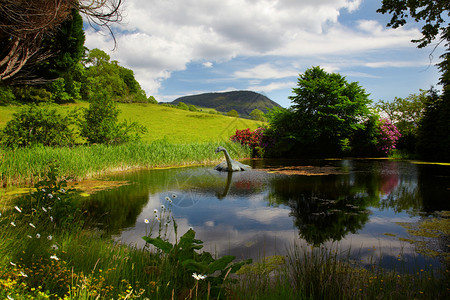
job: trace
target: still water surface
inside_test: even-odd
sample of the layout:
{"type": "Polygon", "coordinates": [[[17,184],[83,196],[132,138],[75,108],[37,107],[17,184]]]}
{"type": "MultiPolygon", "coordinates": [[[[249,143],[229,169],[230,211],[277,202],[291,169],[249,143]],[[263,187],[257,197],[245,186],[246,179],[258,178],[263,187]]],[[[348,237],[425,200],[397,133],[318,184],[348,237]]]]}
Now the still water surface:
{"type": "MultiPolygon", "coordinates": [[[[141,238],[149,228],[144,219],[154,219],[154,209],[161,211],[161,206],[170,207],[177,223],[179,236],[192,227],[197,232],[196,237],[204,241],[204,250],[220,255],[234,255],[239,258],[257,258],[278,254],[283,255],[296,243],[303,245],[338,245],[342,250],[351,249],[354,257],[365,262],[381,259],[381,264],[386,267],[413,264],[419,266],[432,264],[438,266],[440,261],[416,254],[412,244],[398,239],[410,237],[405,229],[397,222],[417,222],[437,211],[450,210],[450,166],[423,165],[406,162],[379,160],[327,160],[299,161],[258,160],[243,162],[252,165],[253,169],[245,172],[225,173],[216,171],[210,166],[138,171],[110,176],[110,180],[127,180],[130,184],[115,189],[94,194],[86,204],[87,208],[101,218],[102,225],[114,239],[141,247],[145,244],[141,238]],[[274,173],[274,169],[289,168],[290,175],[274,173]],[[304,170],[311,172],[305,176],[304,170]]],[[[434,250],[449,252],[448,240],[427,240],[434,250]]]]}

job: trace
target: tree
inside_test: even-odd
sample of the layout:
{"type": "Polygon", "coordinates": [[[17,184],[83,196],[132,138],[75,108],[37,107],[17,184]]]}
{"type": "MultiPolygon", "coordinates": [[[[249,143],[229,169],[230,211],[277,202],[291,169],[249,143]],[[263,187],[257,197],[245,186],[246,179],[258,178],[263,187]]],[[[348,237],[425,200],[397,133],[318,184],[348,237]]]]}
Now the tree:
{"type": "Polygon", "coordinates": [[[110,56],[105,52],[99,49],[95,48],[87,52],[83,62],[85,70],[83,81],[83,97],[88,100],[100,90],[103,90],[114,100],[122,102],[147,102],[147,97],[139,84],[135,79],[133,71],[119,65],[117,61],[110,61],[110,56]]]}
{"type": "Polygon", "coordinates": [[[234,117],[239,117],[239,113],[234,109],[230,110],[227,114],[227,116],[234,117]]]}
{"type": "Polygon", "coordinates": [[[117,144],[132,141],[140,140],[140,134],[146,132],[146,128],[136,122],[129,123],[123,122],[119,123],[118,118],[120,111],[117,106],[117,105],[105,91],[99,91],[91,100],[91,102],[88,108],[84,110],[84,119],[79,121],[80,131],[81,136],[87,139],[88,143],[109,144],[117,144]]]}
{"type": "Polygon", "coordinates": [[[328,73],[317,66],[306,70],[298,79],[297,88],[293,89],[294,96],[288,97],[292,102],[293,120],[296,130],[289,133],[298,145],[298,150],[304,154],[327,155],[340,155],[347,146],[353,134],[359,129],[364,128],[364,123],[372,114],[368,106],[371,102],[364,89],[355,82],[348,83],[344,77],[336,73],[328,73]]]}
{"type": "Polygon", "coordinates": [[[1,0],[0,11],[0,81],[5,81],[13,85],[18,78],[23,84],[27,77],[18,73],[24,68],[30,70],[41,63],[58,54],[57,49],[50,47],[43,47],[43,43],[55,36],[62,23],[73,17],[72,11],[76,10],[85,16],[90,24],[105,27],[111,31],[110,24],[121,20],[121,14],[120,9],[122,0],[1,0]]]}
{"type": "MultiPolygon", "coordinates": [[[[419,49],[425,47],[431,44],[436,38],[439,40],[438,45],[444,43],[446,49],[443,55],[441,55],[442,61],[437,64],[442,74],[439,83],[443,85],[443,93],[441,97],[435,97],[432,95],[429,99],[436,103],[428,103],[425,112],[425,116],[421,123],[423,127],[434,132],[425,132],[422,128],[418,147],[423,155],[431,154],[434,159],[439,159],[450,160],[448,153],[450,153],[450,141],[449,137],[450,121],[450,26],[447,19],[450,15],[450,1],[419,0],[415,1],[407,0],[383,0],[382,7],[376,12],[392,14],[392,18],[387,25],[396,28],[405,25],[408,17],[413,18],[415,22],[424,22],[421,32],[423,37],[411,41],[418,44],[419,49]],[[434,148],[439,149],[439,151],[430,151],[434,148]],[[419,144],[425,142],[426,140],[428,144],[419,144]],[[437,153],[442,154],[437,157],[437,153]]],[[[425,159],[429,157],[422,157],[425,159]]]]}
{"type": "Polygon", "coordinates": [[[397,127],[401,134],[397,148],[406,150],[411,153],[415,153],[419,125],[426,109],[426,104],[430,100],[427,96],[428,91],[421,90],[419,94],[411,94],[405,98],[399,98],[395,97],[393,101],[380,101],[376,104],[376,108],[382,113],[388,116],[390,122],[394,124],[397,127]]]}
{"type": "Polygon", "coordinates": [[[261,110],[257,109],[255,109],[249,114],[250,116],[253,120],[262,121],[266,121],[266,117],[265,119],[264,114],[261,110]]]}

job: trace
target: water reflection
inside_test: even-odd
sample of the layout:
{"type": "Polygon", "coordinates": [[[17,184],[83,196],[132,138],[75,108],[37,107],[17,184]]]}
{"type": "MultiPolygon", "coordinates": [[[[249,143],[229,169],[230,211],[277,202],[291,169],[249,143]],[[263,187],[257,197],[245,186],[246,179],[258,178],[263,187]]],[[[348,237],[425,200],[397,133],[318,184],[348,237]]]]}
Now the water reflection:
{"type": "Polygon", "coordinates": [[[102,227],[115,238],[127,243],[143,245],[141,238],[145,233],[144,219],[152,216],[154,209],[167,202],[166,198],[172,199],[172,209],[177,221],[180,234],[192,227],[197,231],[197,237],[205,242],[205,250],[221,255],[230,254],[245,258],[250,257],[257,258],[263,255],[283,254],[294,241],[316,245],[339,241],[342,246],[359,249],[360,255],[369,257],[373,252],[366,249],[375,246],[382,249],[386,261],[394,258],[401,252],[406,257],[412,249],[397,239],[407,235],[405,229],[395,223],[419,220],[420,215],[449,209],[450,190],[449,185],[450,168],[443,166],[419,165],[404,162],[368,160],[304,161],[274,161],[260,160],[251,162],[253,170],[244,172],[230,173],[216,172],[210,167],[180,168],[123,173],[112,176],[112,180],[126,180],[133,183],[110,191],[98,192],[85,203],[85,208],[99,219],[102,227]],[[321,176],[268,174],[267,169],[286,165],[298,167],[315,165],[336,168],[340,172],[321,176]]]}

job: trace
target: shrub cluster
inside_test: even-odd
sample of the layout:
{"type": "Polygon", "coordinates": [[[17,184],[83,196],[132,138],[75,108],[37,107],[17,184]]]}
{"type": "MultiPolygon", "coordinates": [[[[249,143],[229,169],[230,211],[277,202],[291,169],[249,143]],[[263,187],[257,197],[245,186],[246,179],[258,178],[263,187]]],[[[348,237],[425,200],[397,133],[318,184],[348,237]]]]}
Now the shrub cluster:
{"type": "Polygon", "coordinates": [[[379,130],[378,134],[379,134],[377,146],[378,150],[383,154],[389,154],[389,152],[396,148],[396,144],[401,135],[396,126],[386,119],[379,119],[380,124],[378,130],[379,130]]]}
{"type": "Polygon", "coordinates": [[[235,135],[231,136],[230,140],[234,142],[238,142],[243,145],[250,147],[252,149],[252,153],[254,157],[262,157],[265,151],[273,145],[269,140],[269,137],[265,135],[266,128],[262,127],[259,127],[252,132],[249,128],[241,130],[237,129],[235,135]]]}

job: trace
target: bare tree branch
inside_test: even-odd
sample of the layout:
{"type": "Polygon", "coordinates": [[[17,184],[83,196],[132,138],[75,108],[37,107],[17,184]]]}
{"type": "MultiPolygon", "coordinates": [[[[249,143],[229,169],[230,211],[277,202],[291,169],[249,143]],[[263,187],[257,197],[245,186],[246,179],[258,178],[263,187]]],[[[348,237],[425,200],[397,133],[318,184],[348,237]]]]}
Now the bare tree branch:
{"type": "MultiPolygon", "coordinates": [[[[0,0],[0,81],[4,81],[12,84],[20,82],[26,82],[27,72],[20,73],[26,67],[32,70],[32,66],[47,59],[56,54],[42,49],[42,41],[53,34],[63,22],[71,18],[71,12],[73,8],[85,15],[89,23],[93,26],[106,27],[116,41],[111,28],[111,24],[120,22],[122,19],[120,8],[123,0],[0,0]]],[[[35,77],[32,82],[40,82],[35,77]]]]}

